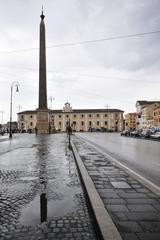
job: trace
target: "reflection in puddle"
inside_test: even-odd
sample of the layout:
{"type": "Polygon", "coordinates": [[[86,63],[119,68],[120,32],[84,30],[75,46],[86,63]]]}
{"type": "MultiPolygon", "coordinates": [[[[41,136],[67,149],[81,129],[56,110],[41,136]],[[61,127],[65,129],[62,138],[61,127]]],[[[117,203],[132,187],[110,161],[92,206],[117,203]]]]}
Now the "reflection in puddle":
{"type": "MultiPolygon", "coordinates": [[[[33,158],[37,160],[37,169],[38,173],[37,178],[33,177],[25,176],[20,179],[24,181],[30,180],[32,181],[36,179],[39,181],[35,184],[39,184],[38,190],[35,194],[34,198],[29,204],[25,205],[25,208],[21,209],[21,215],[19,219],[19,222],[24,225],[35,225],[58,217],[62,217],[74,211],[78,206],[77,200],[76,198],[77,194],[82,193],[82,190],[80,186],[75,167],[73,157],[71,154],[65,155],[64,149],[64,145],[63,141],[57,142],[56,152],[49,143],[45,142],[44,144],[38,145],[37,150],[36,157],[33,158]]],[[[44,139],[41,140],[44,141],[44,139]]]]}
{"type": "Polygon", "coordinates": [[[82,192],[81,191],[81,190],[76,188],[71,191],[68,187],[68,196],[66,193],[63,199],[52,199],[48,200],[47,198],[47,194],[43,193],[39,196],[36,196],[33,201],[28,204],[23,210],[22,208],[20,219],[19,217],[19,222],[24,225],[35,225],[41,222],[52,219],[52,218],[59,217],[69,214],[71,212],[73,212],[76,207],[76,205],[74,201],[75,199],[75,195],[82,192]]]}

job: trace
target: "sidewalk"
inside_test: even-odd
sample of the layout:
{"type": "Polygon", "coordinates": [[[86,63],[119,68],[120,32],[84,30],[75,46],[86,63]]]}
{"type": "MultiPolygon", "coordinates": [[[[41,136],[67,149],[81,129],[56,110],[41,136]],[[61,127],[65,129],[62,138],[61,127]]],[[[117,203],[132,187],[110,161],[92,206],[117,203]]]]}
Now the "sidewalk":
{"type": "Polygon", "coordinates": [[[16,137],[0,142],[0,240],[38,240],[42,239],[47,240],[55,239],[72,240],[76,239],[95,240],[96,238],[94,229],[95,225],[90,215],[85,198],[77,172],[72,152],[68,150],[66,134],[42,135],[36,136],[32,134],[23,134],[16,137]]]}
{"type": "MultiPolygon", "coordinates": [[[[120,234],[122,239],[127,240],[160,240],[160,197],[152,192],[140,183],[135,179],[134,179],[123,170],[119,168],[113,163],[108,160],[105,155],[101,153],[96,151],[95,148],[81,139],[75,136],[72,140],[78,152],[77,159],[79,155],[90,177],[94,184],[95,188],[98,192],[101,199],[106,209],[106,216],[108,212],[114,224],[118,230],[120,234]]],[[[120,239],[117,235],[114,239],[120,239]]]]}

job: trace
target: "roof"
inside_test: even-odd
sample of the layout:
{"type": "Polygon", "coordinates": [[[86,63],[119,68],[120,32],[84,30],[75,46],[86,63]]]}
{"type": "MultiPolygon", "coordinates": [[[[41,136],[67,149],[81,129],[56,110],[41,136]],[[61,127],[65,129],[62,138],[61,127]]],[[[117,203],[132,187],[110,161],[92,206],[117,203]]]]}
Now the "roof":
{"type": "MultiPolygon", "coordinates": [[[[72,109],[72,111],[68,111],[68,112],[61,110],[52,110],[49,112],[53,113],[57,113],[64,114],[69,113],[67,114],[72,113],[107,113],[118,112],[122,112],[122,113],[125,111],[118,109],[72,109]]],[[[25,111],[17,113],[18,114],[35,114],[38,112],[35,110],[27,110],[29,111],[25,111]]]]}
{"type": "Polygon", "coordinates": [[[160,101],[149,101],[143,100],[139,100],[135,103],[137,104],[138,103],[141,105],[145,105],[149,104],[160,103],[160,101]]]}
{"type": "Polygon", "coordinates": [[[38,112],[35,110],[26,110],[28,111],[23,111],[16,114],[36,114],[38,112]]]}

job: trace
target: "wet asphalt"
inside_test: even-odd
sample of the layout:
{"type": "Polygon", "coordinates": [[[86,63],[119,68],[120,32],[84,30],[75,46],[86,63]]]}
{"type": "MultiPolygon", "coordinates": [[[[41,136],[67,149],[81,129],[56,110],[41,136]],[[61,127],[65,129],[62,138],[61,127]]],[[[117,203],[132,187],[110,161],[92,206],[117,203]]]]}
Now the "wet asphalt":
{"type": "Polygon", "coordinates": [[[44,135],[36,136],[32,134],[16,134],[11,140],[6,137],[0,139],[0,240],[11,239],[58,239],[97,239],[94,231],[95,225],[90,215],[88,207],[82,187],[79,178],[72,153],[68,148],[68,140],[66,134],[44,135]]]}
{"type": "Polygon", "coordinates": [[[81,137],[91,142],[100,148],[107,153],[108,153],[115,158],[120,162],[148,180],[152,182],[160,188],[160,141],[155,141],[130,137],[120,136],[120,133],[98,133],[92,132],[94,133],[76,133],[76,135],[81,137]]]}
{"type": "MultiPolygon", "coordinates": [[[[113,222],[121,236],[121,239],[126,240],[160,240],[160,197],[158,194],[154,193],[144,185],[121,168],[116,165],[111,159],[108,159],[108,153],[107,155],[103,152],[98,150],[93,145],[86,141],[82,138],[78,138],[79,134],[76,134],[72,139],[75,148],[83,163],[103,203],[113,222]]],[[[118,239],[114,236],[114,237],[110,239],[118,239]]]]}

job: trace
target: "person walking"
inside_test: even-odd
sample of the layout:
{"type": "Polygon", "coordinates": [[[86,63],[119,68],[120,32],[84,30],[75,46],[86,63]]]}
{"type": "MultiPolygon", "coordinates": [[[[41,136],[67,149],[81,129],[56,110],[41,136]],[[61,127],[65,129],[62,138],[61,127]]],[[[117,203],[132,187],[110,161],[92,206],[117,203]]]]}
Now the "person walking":
{"type": "Polygon", "coordinates": [[[36,126],[35,129],[35,133],[37,137],[37,135],[38,130],[36,126]]]}

